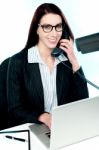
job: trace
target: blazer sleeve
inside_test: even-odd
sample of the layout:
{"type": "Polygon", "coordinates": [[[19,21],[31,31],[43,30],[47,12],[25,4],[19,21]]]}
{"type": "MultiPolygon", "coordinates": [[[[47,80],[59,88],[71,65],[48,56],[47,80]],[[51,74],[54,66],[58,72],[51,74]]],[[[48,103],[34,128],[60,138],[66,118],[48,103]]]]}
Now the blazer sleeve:
{"type": "MultiPolygon", "coordinates": [[[[7,94],[8,106],[9,114],[11,119],[11,123],[14,125],[18,125],[18,124],[30,122],[33,123],[41,123],[38,120],[39,113],[35,111],[30,111],[32,110],[26,109],[26,108],[23,104],[24,99],[22,99],[21,92],[22,92],[23,76],[23,69],[24,65],[23,67],[24,61],[23,63],[23,58],[19,57],[17,59],[17,56],[13,56],[10,60],[9,67],[8,67],[7,84],[7,94]]],[[[24,92],[23,94],[25,94],[24,92]]]]}
{"type": "Polygon", "coordinates": [[[72,86],[72,88],[71,86],[73,93],[72,91],[72,96],[74,100],[79,100],[84,99],[89,97],[89,93],[87,85],[87,81],[86,81],[84,73],[82,69],[82,67],[80,67],[80,69],[76,72],[73,74],[73,79],[72,84],[73,82],[72,86]]]}
{"type": "Polygon", "coordinates": [[[82,78],[81,77],[82,76],[85,77],[84,73],[81,66],[79,69],[80,70],[78,70],[74,73],[73,74],[72,67],[69,61],[65,61],[66,65],[63,65],[63,63],[61,63],[58,65],[57,74],[57,89],[58,101],[58,105],[60,105],[68,103],[75,101],[84,99],[89,97],[89,94],[86,80],[85,80],[82,78]],[[79,74],[81,74],[81,76],[80,76],[79,74]]]}

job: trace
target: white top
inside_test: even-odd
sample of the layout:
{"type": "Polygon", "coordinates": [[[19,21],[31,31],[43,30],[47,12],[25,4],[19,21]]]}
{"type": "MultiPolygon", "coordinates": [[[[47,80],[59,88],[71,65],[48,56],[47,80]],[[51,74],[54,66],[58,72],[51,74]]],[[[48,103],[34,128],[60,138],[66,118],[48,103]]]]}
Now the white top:
{"type": "Polygon", "coordinates": [[[52,112],[52,108],[56,106],[57,106],[57,99],[56,84],[56,74],[57,66],[61,61],[65,61],[68,59],[63,55],[60,55],[59,58],[61,60],[60,62],[59,60],[55,58],[55,61],[54,66],[52,70],[53,71],[50,71],[47,65],[42,59],[39,53],[38,47],[36,46],[34,47],[33,47],[29,49],[28,50],[28,63],[38,63],[39,65],[41,76],[43,86],[44,94],[44,104],[45,110],[46,112],[50,112],[50,113],[52,112]]]}

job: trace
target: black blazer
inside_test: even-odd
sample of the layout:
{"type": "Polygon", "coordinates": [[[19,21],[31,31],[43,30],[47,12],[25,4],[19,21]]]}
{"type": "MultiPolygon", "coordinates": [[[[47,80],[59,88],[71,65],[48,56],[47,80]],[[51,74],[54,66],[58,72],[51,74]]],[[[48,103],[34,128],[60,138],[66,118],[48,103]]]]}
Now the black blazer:
{"type": "MultiPolygon", "coordinates": [[[[27,52],[29,51],[25,49],[11,57],[8,70],[7,87],[7,96],[9,112],[11,119],[11,121],[13,121],[15,125],[28,122],[36,123],[40,123],[38,121],[38,116],[43,113],[44,113],[44,96],[43,89],[40,72],[38,63],[28,63],[27,56],[27,52]]],[[[88,97],[88,90],[86,81],[82,80],[77,73],[73,74],[71,70],[70,70],[65,66],[61,63],[57,65],[57,74],[56,79],[57,93],[58,105],[66,104],[67,103],[78,100],[83,99],[88,97]]],[[[81,67],[78,71],[79,72],[83,75],[84,75],[82,70],[81,67]]],[[[71,67],[71,65],[68,61],[64,62],[71,67]]]]}
{"type": "Polygon", "coordinates": [[[6,89],[7,75],[7,71],[9,60],[9,58],[6,58],[0,65],[0,130],[4,129],[9,127],[9,123],[8,112],[7,97],[6,93],[6,89]]]}

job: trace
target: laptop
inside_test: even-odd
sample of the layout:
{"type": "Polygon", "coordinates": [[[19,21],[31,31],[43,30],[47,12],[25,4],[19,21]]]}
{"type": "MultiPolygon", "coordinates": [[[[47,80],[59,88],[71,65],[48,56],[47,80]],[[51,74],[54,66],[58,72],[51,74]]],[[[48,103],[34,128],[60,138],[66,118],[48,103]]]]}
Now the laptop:
{"type": "Polygon", "coordinates": [[[33,134],[35,134],[38,139],[41,143],[45,145],[46,148],[52,150],[56,150],[81,141],[94,137],[99,135],[99,96],[95,96],[97,97],[88,98],[70,103],[55,107],[52,112],[52,118],[51,135],[49,135],[50,129],[49,131],[48,127],[43,124],[39,125],[39,124],[30,125],[29,127],[33,134]]]}
{"type": "Polygon", "coordinates": [[[82,54],[91,53],[92,52],[99,51],[99,32],[97,33],[92,34],[77,38],[78,39],[75,39],[76,46],[78,51],[81,51],[82,54]]]}

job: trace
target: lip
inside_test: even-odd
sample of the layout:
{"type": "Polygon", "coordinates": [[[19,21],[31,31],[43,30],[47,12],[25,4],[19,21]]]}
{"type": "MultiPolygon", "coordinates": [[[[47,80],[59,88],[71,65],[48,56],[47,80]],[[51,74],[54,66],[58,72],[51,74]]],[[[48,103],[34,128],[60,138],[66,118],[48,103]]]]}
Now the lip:
{"type": "Polygon", "coordinates": [[[49,39],[49,41],[54,41],[55,43],[56,39],[49,39]]]}
{"type": "Polygon", "coordinates": [[[55,39],[48,39],[49,41],[50,42],[55,44],[56,42],[57,44],[57,40],[55,39]]]}

